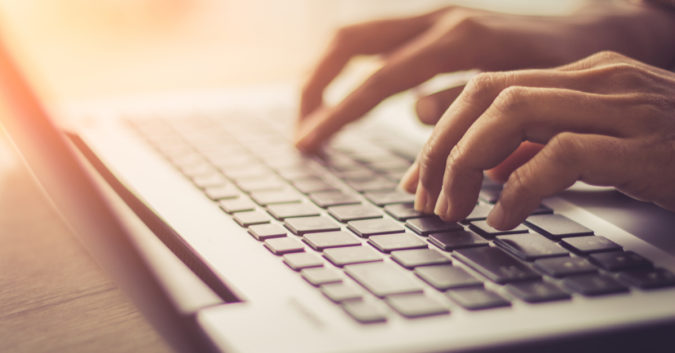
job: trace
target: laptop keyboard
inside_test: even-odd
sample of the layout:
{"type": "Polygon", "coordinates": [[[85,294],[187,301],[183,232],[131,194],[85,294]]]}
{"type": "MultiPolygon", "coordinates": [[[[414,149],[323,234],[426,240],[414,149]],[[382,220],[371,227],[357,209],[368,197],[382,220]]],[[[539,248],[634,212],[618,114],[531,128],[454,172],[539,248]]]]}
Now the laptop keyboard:
{"type": "Polygon", "coordinates": [[[201,116],[129,120],[130,126],[220,208],[250,235],[288,267],[360,323],[383,323],[393,315],[415,318],[449,314],[451,310],[504,310],[515,302],[538,303],[570,300],[575,296],[601,296],[637,290],[649,290],[675,285],[675,275],[634,252],[623,250],[621,246],[542,205],[521,225],[509,231],[498,231],[484,221],[499,196],[501,186],[486,180],[473,212],[462,222],[444,222],[437,217],[414,211],[413,196],[396,189],[397,182],[414,159],[417,148],[383,132],[372,132],[365,136],[347,131],[316,156],[303,156],[290,146],[283,123],[240,114],[240,119],[201,116]]]}

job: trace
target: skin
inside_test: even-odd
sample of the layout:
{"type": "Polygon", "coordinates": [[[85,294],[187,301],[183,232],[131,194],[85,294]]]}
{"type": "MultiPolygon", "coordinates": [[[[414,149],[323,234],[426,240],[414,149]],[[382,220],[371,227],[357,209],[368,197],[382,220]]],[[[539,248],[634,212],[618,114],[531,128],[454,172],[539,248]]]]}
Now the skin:
{"type": "Polygon", "coordinates": [[[416,110],[422,122],[437,125],[415,163],[401,181],[403,189],[416,193],[415,209],[438,214],[444,220],[458,220],[467,215],[475,204],[484,170],[494,179],[506,182],[501,198],[487,221],[498,229],[509,229],[520,223],[542,198],[562,190],[578,179],[597,185],[610,185],[638,199],[650,201],[668,209],[675,210],[675,191],[671,185],[675,172],[674,115],[675,80],[671,72],[657,68],[675,64],[675,16],[670,12],[635,3],[600,1],[570,17],[538,17],[509,15],[452,7],[413,17],[377,21],[345,27],[338,32],[304,86],[295,143],[299,149],[308,152],[316,150],[343,126],[359,118],[388,96],[419,85],[439,73],[476,68],[484,71],[463,87],[455,87],[418,99],[416,110]],[[323,91],[355,55],[379,55],[383,57],[382,67],[335,106],[326,106],[322,99],[323,91]]]}

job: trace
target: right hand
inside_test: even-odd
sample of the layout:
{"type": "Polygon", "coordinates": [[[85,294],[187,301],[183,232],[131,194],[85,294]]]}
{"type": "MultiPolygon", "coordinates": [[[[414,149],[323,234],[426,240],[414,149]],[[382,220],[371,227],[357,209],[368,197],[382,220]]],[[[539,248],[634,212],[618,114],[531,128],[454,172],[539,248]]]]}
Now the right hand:
{"type": "MultiPolygon", "coordinates": [[[[671,13],[640,4],[602,1],[571,16],[557,17],[526,16],[497,13],[451,6],[418,16],[369,22],[345,27],[338,31],[303,87],[295,144],[301,151],[312,152],[343,126],[359,118],[387,97],[420,84],[439,73],[470,69],[493,71],[555,66],[571,62],[601,50],[613,50],[658,67],[670,64],[664,59],[673,57],[671,13]],[[351,58],[358,55],[380,55],[384,58],[381,68],[335,106],[324,106],[323,91],[342,70],[351,58]]],[[[461,91],[463,87],[456,87],[422,98],[418,103],[418,114],[425,123],[435,124],[445,110],[461,91]]]]}

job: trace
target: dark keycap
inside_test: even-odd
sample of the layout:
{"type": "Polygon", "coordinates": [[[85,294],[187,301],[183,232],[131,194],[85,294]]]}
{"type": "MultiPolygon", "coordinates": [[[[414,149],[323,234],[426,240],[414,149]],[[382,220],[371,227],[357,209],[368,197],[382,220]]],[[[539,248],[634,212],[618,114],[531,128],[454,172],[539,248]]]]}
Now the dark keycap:
{"type": "Polygon", "coordinates": [[[478,221],[471,222],[470,228],[475,231],[479,234],[485,237],[490,238],[494,237],[498,235],[516,234],[529,232],[528,228],[523,225],[519,225],[513,229],[507,230],[498,230],[488,225],[485,220],[480,220],[478,221]]]}
{"type": "Polygon", "coordinates": [[[447,264],[451,262],[450,259],[435,250],[429,249],[416,249],[414,250],[405,250],[392,252],[392,259],[406,268],[414,268],[420,266],[443,264],[447,264]]]}
{"type": "Polygon", "coordinates": [[[321,192],[313,193],[309,195],[310,199],[320,207],[325,208],[331,206],[357,204],[362,203],[356,196],[339,191],[330,191],[328,192],[321,192]]]}
{"type": "Polygon", "coordinates": [[[512,294],[524,301],[532,303],[544,302],[557,300],[570,299],[571,297],[568,293],[564,291],[557,286],[549,282],[544,282],[537,281],[533,282],[526,282],[509,284],[507,287],[512,294]]]}
{"type": "Polygon", "coordinates": [[[331,248],[360,245],[361,241],[352,234],[344,231],[333,231],[335,232],[315,233],[311,233],[303,235],[303,240],[314,249],[322,252],[324,249],[331,248]]]}
{"type": "Polygon", "coordinates": [[[285,222],[285,226],[295,234],[298,235],[315,232],[321,232],[336,231],[340,230],[340,226],[332,220],[324,216],[318,216],[316,217],[288,218],[285,222]]]}
{"type": "Polygon", "coordinates": [[[384,209],[388,214],[400,221],[404,221],[413,218],[418,218],[426,215],[416,210],[415,211],[413,203],[403,203],[401,204],[394,204],[385,206],[384,209]]]}
{"type": "Polygon", "coordinates": [[[287,264],[291,269],[298,271],[307,268],[315,267],[319,267],[323,266],[324,260],[315,254],[311,253],[301,252],[293,253],[287,254],[283,256],[283,262],[287,264]]]}
{"type": "Polygon", "coordinates": [[[510,253],[524,260],[529,261],[541,258],[563,256],[569,255],[568,251],[561,247],[559,245],[545,237],[535,233],[526,233],[522,234],[518,234],[499,236],[495,241],[496,245],[510,253]]]}
{"type": "Polygon", "coordinates": [[[251,201],[247,198],[239,198],[237,199],[220,201],[219,204],[221,209],[230,214],[238,212],[251,211],[255,209],[256,205],[251,201]]]}
{"type": "Polygon", "coordinates": [[[634,269],[648,268],[652,266],[651,262],[638,254],[631,251],[624,252],[618,252],[598,253],[590,255],[589,260],[602,268],[609,271],[620,271],[634,269]]]}
{"type": "Polygon", "coordinates": [[[334,302],[338,303],[350,300],[361,300],[363,296],[362,290],[359,289],[353,285],[348,284],[344,283],[334,283],[332,284],[327,284],[320,287],[321,292],[327,297],[334,302]]]}
{"type": "Polygon", "coordinates": [[[555,240],[565,237],[574,236],[589,235],[594,234],[592,230],[573,221],[564,216],[557,214],[544,214],[542,215],[536,215],[528,217],[525,223],[535,230],[548,237],[555,240]]]}
{"type": "Polygon", "coordinates": [[[223,185],[206,187],[203,192],[212,200],[234,199],[241,195],[240,191],[232,184],[227,184],[223,185]]]}
{"type": "Polygon", "coordinates": [[[653,269],[643,269],[624,272],[619,275],[619,278],[630,285],[643,289],[661,288],[664,287],[675,286],[675,274],[665,269],[659,268],[653,269]]]}
{"type": "Polygon", "coordinates": [[[283,220],[287,218],[299,217],[320,216],[320,210],[315,206],[311,204],[305,203],[293,203],[291,204],[283,204],[269,205],[267,208],[268,212],[274,217],[279,220],[283,220]]]}
{"type": "Polygon", "coordinates": [[[193,183],[198,187],[203,188],[211,187],[216,186],[220,186],[228,184],[229,182],[224,176],[219,173],[211,173],[213,174],[202,175],[196,176],[192,178],[193,183]]]}
{"type": "Polygon", "coordinates": [[[301,201],[301,196],[294,190],[286,189],[288,190],[272,191],[266,191],[252,192],[250,195],[253,200],[258,204],[262,206],[265,206],[273,204],[290,203],[296,203],[301,201]]]}
{"type": "Polygon", "coordinates": [[[481,288],[464,288],[460,289],[456,289],[446,292],[446,295],[451,299],[463,307],[469,310],[477,310],[501,307],[510,306],[510,303],[499,295],[489,290],[481,288]]]}
{"type": "Polygon", "coordinates": [[[377,191],[367,192],[363,194],[368,200],[377,205],[382,207],[383,206],[393,204],[414,202],[415,195],[403,191],[397,190],[392,191],[377,191]]]}
{"type": "Polygon", "coordinates": [[[459,224],[455,222],[445,222],[438,217],[432,216],[434,217],[429,217],[409,219],[406,222],[406,226],[412,230],[416,233],[423,235],[427,235],[431,233],[435,233],[448,231],[452,231],[463,230],[463,227],[459,224]]]}
{"type": "Polygon", "coordinates": [[[501,188],[482,188],[479,194],[479,199],[485,202],[492,204],[496,203],[498,200],[501,192],[501,188]]]}
{"type": "Polygon", "coordinates": [[[373,303],[368,302],[364,301],[347,301],[342,304],[342,306],[346,313],[350,315],[353,319],[361,323],[378,323],[386,321],[386,315],[382,309],[381,309],[373,303]]]}
{"type": "Polygon", "coordinates": [[[459,231],[436,233],[429,234],[429,242],[444,250],[449,251],[461,248],[481,246],[485,246],[490,243],[472,231],[464,230],[459,231]]]}
{"type": "Polygon", "coordinates": [[[365,204],[360,204],[356,205],[348,205],[329,207],[328,210],[329,214],[341,222],[347,222],[355,220],[378,218],[382,217],[381,211],[375,207],[371,205],[365,204]]]}
{"type": "Polygon", "coordinates": [[[441,303],[423,294],[405,294],[403,295],[396,295],[388,297],[386,301],[391,307],[403,316],[409,318],[415,318],[436,315],[448,314],[449,310],[441,303]]]}
{"type": "Polygon", "coordinates": [[[622,249],[621,246],[602,236],[581,236],[579,237],[566,238],[561,241],[561,245],[577,253],[584,254],[588,254],[596,252],[613,251],[617,251],[622,249]]]}
{"type": "Polygon", "coordinates": [[[593,273],[597,271],[597,268],[586,259],[581,257],[559,257],[557,258],[548,258],[537,260],[534,263],[535,268],[553,277],[563,277],[580,274],[593,273]]]}
{"type": "Polygon", "coordinates": [[[299,191],[306,194],[311,193],[323,191],[336,191],[336,188],[332,185],[322,180],[318,179],[306,179],[302,180],[298,180],[292,183],[299,191]]]}
{"type": "Polygon", "coordinates": [[[380,262],[346,266],[345,270],[347,274],[372,293],[379,297],[383,297],[394,294],[421,293],[423,289],[420,283],[411,278],[404,270],[391,263],[380,262]]]}
{"type": "Polygon", "coordinates": [[[249,211],[243,212],[235,213],[233,218],[236,222],[243,227],[247,227],[251,225],[267,223],[271,222],[270,221],[270,217],[263,213],[258,211],[249,211]]]}
{"type": "Polygon", "coordinates": [[[285,228],[278,224],[260,224],[256,225],[253,225],[248,228],[248,232],[255,238],[258,240],[265,240],[269,238],[284,237],[287,233],[285,228]]]}
{"type": "Polygon", "coordinates": [[[474,248],[460,249],[455,251],[455,255],[457,259],[470,266],[494,282],[502,284],[507,283],[521,281],[535,280],[541,277],[529,267],[510,256],[500,249],[492,247],[476,247],[474,248]]]}
{"type": "Polygon", "coordinates": [[[575,292],[577,292],[587,296],[594,296],[614,293],[627,292],[628,288],[612,278],[608,276],[600,274],[588,274],[584,275],[566,277],[563,281],[563,285],[567,288],[575,292]]]}
{"type": "Polygon", "coordinates": [[[279,190],[283,189],[287,184],[281,180],[276,176],[269,176],[264,178],[246,179],[237,181],[237,185],[246,192],[264,191],[279,190]]]}
{"type": "Polygon", "coordinates": [[[347,182],[348,185],[358,192],[381,191],[392,191],[397,187],[397,183],[393,181],[386,179],[383,177],[376,177],[371,179],[359,180],[352,180],[347,182]]]}
{"type": "Polygon", "coordinates": [[[283,237],[281,238],[274,238],[268,239],[264,242],[264,246],[273,253],[277,255],[281,255],[289,253],[300,252],[304,251],[304,247],[302,243],[296,239],[287,237],[283,237]]]}
{"type": "Polygon", "coordinates": [[[415,274],[435,288],[442,291],[455,288],[482,286],[480,281],[460,267],[449,265],[437,265],[433,266],[426,266],[418,267],[414,270],[415,274]]]}
{"type": "Polygon", "coordinates": [[[465,219],[465,221],[473,221],[486,219],[488,215],[492,208],[492,206],[481,202],[477,204],[471,212],[465,219]]]}
{"type": "Polygon", "coordinates": [[[394,234],[374,235],[369,238],[368,242],[382,252],[388,252],[400,250],[427,248],[427,243],[422,240],[417,236],[409,233],[398,233],[394,234]]]}
{"type": "Polygon", "coordinates": [[[324,249],[324,256],[335,265],[341,267],[346,265],[362,263],[382,261],[382,256],[374,250],[370,248],[362,246],[354,246],[350,247],[343,247],[324,249]]]}
{"type": "Polygon", "coordinates": [[[309,268],[301,270],[301,275],[306,281],[315,286],[318,286],[330,283],[338,283],[342,281],[342,278],[339,272],[330,268],[320,267],[318,268],[309,268]]]}
{"type": "Polygon", "coordinates": [[[405,231],[403,226],[396,222],[390,219],[378,218],[380,219],[372,219],[353,221],[348,223],[348,228],[361,237],[367,237],[372,235],[403,232],[405,231]]]}

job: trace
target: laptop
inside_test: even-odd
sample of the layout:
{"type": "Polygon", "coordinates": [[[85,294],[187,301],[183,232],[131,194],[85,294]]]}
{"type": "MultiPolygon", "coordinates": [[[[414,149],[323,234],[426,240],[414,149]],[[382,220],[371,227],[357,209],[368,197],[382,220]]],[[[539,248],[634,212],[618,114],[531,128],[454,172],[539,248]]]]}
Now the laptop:
{"type": "Polygon", "coordinates": [[[383,110],[340,134],[318,155],[301,155],[289,145],[293,109],[290,95],[260,92],[190,95],[82,106],[69,113],[87,117],[68,129],[56,124],[16,66],[6,46],[0,43],[1,125],[43,189],[78,238],[177,352],[356,352],[629,351],[672,352],[675,346],[675,250],[672,245],[674,214],[626,198],[612,190],[579,188],[545,200],[522,225],[503,233],[489,227],[484,219],[500,193],[499,185],[486,180],[473,213],[463,221],[446,223],[412,209],[412,196],[396,189],[397,180],[414,158],[425,134],[390,122],[400,109],[383,110]]]}

